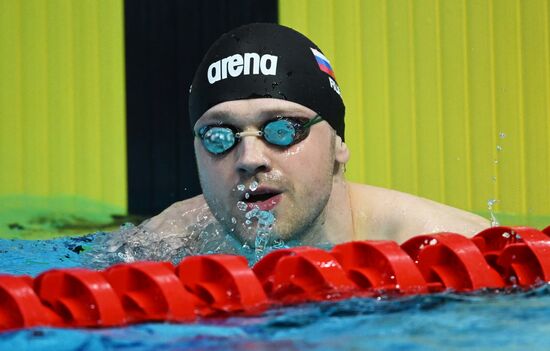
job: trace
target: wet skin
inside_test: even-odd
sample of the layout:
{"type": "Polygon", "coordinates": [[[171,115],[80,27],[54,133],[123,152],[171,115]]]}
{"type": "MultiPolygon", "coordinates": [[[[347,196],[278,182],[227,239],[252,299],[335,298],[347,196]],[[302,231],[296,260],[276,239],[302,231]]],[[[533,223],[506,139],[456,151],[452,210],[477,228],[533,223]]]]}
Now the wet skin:
{"type": "MultiPolygon", "coordinates": [[[[199,138],[195,138],[195,148],[200,180],[204,197],[217,221],[230,232],[234,233],[240,241],[250,243],[254,240],[256,224],[246,225],[244,216],[246,211],[256,206],[263,210],[271,210],[276,218],[273,230],[275,236],[285,240],[299,238],[309,241],[305,237],[314,237],[321,240],[326,239],[326,228],[327,210],[332,193],[339,189],[333,189],[335,182],[340,181],[339,166],[347,161],[348,157],[347,149],[343,143],[336,144],[336,139],[341,140],[326,121],[311,126],[308,137],[298,143],[287,147],[274,146],[257,136],[246,136],[230,151],[221,155],[213,155],[204,148],[199,138]],[[241,201],[247,205],[244,212],[236,204],[241,201]],[[246,189],[241,192],[242,184],[246,189]]],[[[206,125],[217,124],[229,124],[242,131],[251,132],[258,130],[266,122],[278,116],[312,119],[317,114],[303,105],[277,99],[254,99],[224,102],[213,107],[204,114],[195,125],[195,131],[206,125]]]]}

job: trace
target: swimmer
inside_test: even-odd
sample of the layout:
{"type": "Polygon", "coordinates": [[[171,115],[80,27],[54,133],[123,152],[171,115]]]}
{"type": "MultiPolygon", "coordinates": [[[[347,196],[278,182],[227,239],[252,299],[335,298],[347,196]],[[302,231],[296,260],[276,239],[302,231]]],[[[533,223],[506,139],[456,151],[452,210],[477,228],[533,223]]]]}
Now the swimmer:
{"type": "MultiPolygon", "coordinates": [[[[345,142],[345,108],[337,81],[328,59],[312,41],[292,29],[276,24],[249,24],[233,30],[219,38],[208,51],[194,76],[189,97],[190,122],[194,132],[194,144],[202,195],[175,203],[161,213],[137,227],[139,231],[158,238],[165,236],[191,247],[204,244],[192,241],[210,239],[214,233],[229,233],[229,237],[240,245],[253,246],[257,223],[246,224],[246,212],[254,208],[272,213],[276,220],[271,228],[274,237],[302,245],[333,244],[354,240],[387,239],[400,242],[419,234],[446,231],[472,235],[488,227],[489,222],[479,216],[426,199],[393,190],[349,182],[345,177],[345,166],[351,152],[345,142]],[[198,231],[212,235],[198,235],[198,231]]],[[[217,246],[217,251],[224,251],[223,246],[217,246]]],[[[190,255],[201,250],[189,250],[190,255]]]]}

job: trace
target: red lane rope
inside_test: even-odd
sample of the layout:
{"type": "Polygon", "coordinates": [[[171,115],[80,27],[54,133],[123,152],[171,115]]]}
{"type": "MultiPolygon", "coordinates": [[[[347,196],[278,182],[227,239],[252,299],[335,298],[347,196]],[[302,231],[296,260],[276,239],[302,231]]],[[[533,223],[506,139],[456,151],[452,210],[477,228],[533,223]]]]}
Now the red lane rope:
{"type": "Polygon", "coordinates": [[[40,326],[69,327],[109,327],[151,321],[189,322],[199,317],[259,314],[271,306],[363,296],[423,294],[447,290],[467,292],[483,288],[502,288],[512,286],[527,288],[550,280],[550,226],[541,231],[526,227],[501,227],[488,228],[470,239],[456,233],[441,233],[415,236],[401,245],[391,241],[357,241],[336,245],[330,252],[309,246],[276,250],[266,255],[251,268],[243,256],[218,254],[186,257],[176,266],[168,262],[143,262],[118,264],[101,271],[82,269],[57,269],[46,271],[33,279],[28,276],[0,275],[0,331],[40,326]]]}

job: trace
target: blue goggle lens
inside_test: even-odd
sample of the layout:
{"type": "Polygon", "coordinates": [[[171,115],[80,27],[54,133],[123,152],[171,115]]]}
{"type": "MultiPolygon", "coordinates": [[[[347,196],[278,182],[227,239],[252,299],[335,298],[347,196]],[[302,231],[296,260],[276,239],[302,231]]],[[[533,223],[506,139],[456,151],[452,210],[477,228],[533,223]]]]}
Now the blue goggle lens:
{"type": "Polygon", "coordinates": [[[235,135],[233,131],[229,128],[225,127],[211,127],[202,134],[202,142],[205,148],[210,152],[214,154],[220,154],[230,149],[235,143],[235,135]]]}
{"type": "Polygon", "coordinates": [[[287,120],[277,120],[266,124],[263,130],[265,140],[272,144],[280,146],[289,146],[295,141],[295,137],[297,132],[294,124],[287,120]]]}

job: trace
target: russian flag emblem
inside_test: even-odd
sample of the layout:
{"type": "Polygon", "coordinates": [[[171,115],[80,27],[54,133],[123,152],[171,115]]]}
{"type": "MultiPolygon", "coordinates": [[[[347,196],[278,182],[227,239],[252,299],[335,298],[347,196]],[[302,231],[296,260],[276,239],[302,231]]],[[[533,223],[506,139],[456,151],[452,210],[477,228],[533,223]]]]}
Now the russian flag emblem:
{"type": "Polygon", "coordinates": [[[336,79],[333,71],[329,61],[322,53],[317,50],[313,48],[310,48],[317,62],[320,69],[329,75],[333,78],[336,79]]]}

